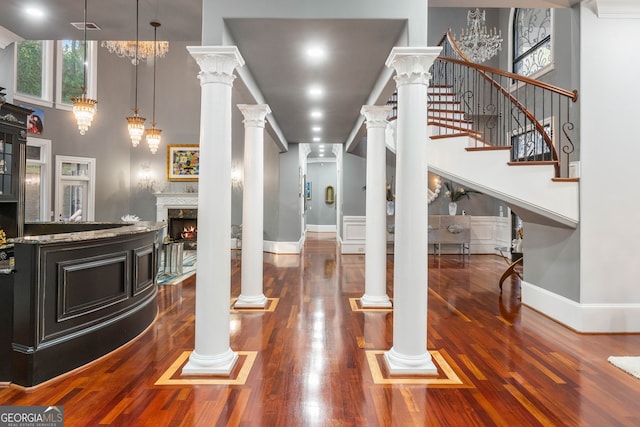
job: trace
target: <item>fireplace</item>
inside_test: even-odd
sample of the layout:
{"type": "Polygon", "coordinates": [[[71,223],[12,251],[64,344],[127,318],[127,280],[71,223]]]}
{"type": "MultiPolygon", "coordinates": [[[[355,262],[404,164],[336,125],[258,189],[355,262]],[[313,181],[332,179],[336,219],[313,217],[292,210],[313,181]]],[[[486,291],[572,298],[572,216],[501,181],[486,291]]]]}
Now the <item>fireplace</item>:
{"type": "Polygon", "coordinates": [[[197,247],[197,209],[173,209],[169,208],[167,211],[168,223],[168,235],[171,241],[178,242],[183,242],[185,249],[195,250],[197,247]]]}

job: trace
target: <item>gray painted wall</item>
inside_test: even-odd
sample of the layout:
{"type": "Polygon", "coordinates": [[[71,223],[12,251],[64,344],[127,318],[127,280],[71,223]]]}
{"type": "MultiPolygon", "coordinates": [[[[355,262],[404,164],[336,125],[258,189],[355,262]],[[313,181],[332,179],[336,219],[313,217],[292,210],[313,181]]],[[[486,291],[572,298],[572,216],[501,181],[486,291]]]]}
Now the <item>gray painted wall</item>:
{"type": "Polygon", "coordinates": [[[0,87],[6,88],[5,94],[7,94],[7,101],[12,103],[13,97],[12,97],[14,82],[14,72],[13,61],[15,44],[13,43],[3,49],[0,49],[0,87]]]}
{"type": "Polygon", "coordinates": [[[343,216],[364,216],[366,213],[366,193],[363,189],[366,183],[366,159],[354,155],[349,153],[345,153],[343,161],[343,216]]]}
{"type": "Polygon", "coordinates": [[[337,183],[336,166],[335,162],[326,162],[316,163],[308,163],[307,169],[309,174],[307,178],[312,184],[312,198],[308,203],[309,208],[307,219],[307,224],[312,225],[336,225],[336,205],[334,197],[334,203],[330,204],[325,203],[325,189],[331,185],[334,189],[334,196],[337,183]]]}
{"type": "Polygon", "coordinates": [[[298,170],[299,166],[298,152],[299,148],[298,144],[289,144],[289,151],[279,154],[279,181],[280,185],[279,192],[279,215],[278,220],[279,224],[277,237],[276,241],[295,242],[299,241],[301,236],[300,221],[299,196],[298,170]]]}
{"type": "MultiPolygon", "coordinates": [[[[265,133],[264,166],[264,236],[265,240],[275,241],[279,240],[278,230],[279,220],[279,204],[280,172],[280,153],[278,147],[269,135],[265,133]]],[[[294,173],[297,178],[297,167],[294,173]]],[[[296,207],[296,217],[298,211],[296,207]]],[[[297,195],[297,187],[296,189],[296,197],[297,195]]]]}

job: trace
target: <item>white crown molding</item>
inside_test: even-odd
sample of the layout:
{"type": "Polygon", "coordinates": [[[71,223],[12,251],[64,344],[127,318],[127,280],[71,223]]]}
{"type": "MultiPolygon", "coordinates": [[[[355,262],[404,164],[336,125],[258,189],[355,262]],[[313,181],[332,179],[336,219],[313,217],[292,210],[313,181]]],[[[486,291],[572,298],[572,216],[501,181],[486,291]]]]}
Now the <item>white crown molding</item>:
{"type": "Polygon", "coordinates": [[[10,44],[14,42],[22,41],[24,39],[19,36],[13,33],[5,28],[1,26],[0,27],[0,49],[4,49],[5,48],[10,44]]]}
{"type": "Polygon", "coordinates": [[[636,0],[595,0],[598,18],[613,18],[636,19],[640,19],[640,3],[636,0]]]}

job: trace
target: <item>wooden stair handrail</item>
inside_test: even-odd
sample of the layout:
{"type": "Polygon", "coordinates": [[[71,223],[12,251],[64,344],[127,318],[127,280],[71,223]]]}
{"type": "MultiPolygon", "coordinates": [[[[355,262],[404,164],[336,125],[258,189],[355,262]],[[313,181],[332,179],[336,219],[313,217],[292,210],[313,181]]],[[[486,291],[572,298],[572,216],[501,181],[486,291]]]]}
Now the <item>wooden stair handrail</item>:
{"type": "Polygon", "coordinates": [[[574,102],[577,102],[578,98],[578,91],[576,90],[571,91],[543,82],[524,76],[483,65],[472,62],[465,56],[457,45],[450,29],[448,30],[439,43],[441,44],[447,39],[457,54],[461,56],[463,60],[452,58],[440,57],[440,59],[445,59],[450,62],[471,67],[482,71],[496,74],[515,80],[542,88],[566,97],[570,99],[574,102]]]}
{"type": "Polygon", "coordinates": [[[446,41],[463,60],[441,56],[437,59],[447,62],[475,69],[483,78],[493,86],[525,115],[545,141],[545,145],[549,148],[552,158],[556,162],[555,171],[555,175],[559,177],[560,173],[559,156],[551,138],[544,129],[544,127],[526,107],[505,88],[492,78],[488,73],[496,74],[504,77],[547,90],[570,99],[575,103],[578,98],[578,90],[570,91],[542,82],[526,77],[475,63],[469,60],[457,45],[453,36],[449,29],[442,38],[439,45],[443,45],[446,41]]]}

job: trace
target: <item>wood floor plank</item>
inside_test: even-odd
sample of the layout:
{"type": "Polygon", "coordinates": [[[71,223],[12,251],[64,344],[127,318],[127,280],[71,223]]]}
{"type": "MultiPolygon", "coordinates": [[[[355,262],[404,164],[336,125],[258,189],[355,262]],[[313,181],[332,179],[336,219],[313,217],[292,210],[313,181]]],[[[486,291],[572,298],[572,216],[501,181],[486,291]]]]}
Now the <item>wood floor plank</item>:
{"type": "MultiPolygon", "coordinates": [[[[159,315],[154,324],[135,341],[84,368],[27,391],[15,386],[0,389],[0,405],[64,405],[66,426],[271,426],[481,426],[640,425],[640,381],[607,363],[608,355],[640,355],[640,334],[578,334],[524,306],[520,299],[519,278],[508,279],[501,295],[497,283],[505,267],[502,258],[488,254],[463,257],[455,255],[429,256],[427,339],[429,350],[436,351],[462,384],[374,383],[368,351],[380,356],[393,345],[393,311],[354,310],[352,301],[364,294],[364,255],[341,255],[334,234],[309,233],[301,255],[264,255],[265,296],[278,299],[275,310],[231,310],[230,344],[235,352],[255,355],[243,385],[182,383],[155,385],[159,378],[185,353],[194,349],[195,275],[179,284],[159,288],[159,315]]],[[[233,251],[231,294],[236,297],[240,291],[240,251],[233,251]]],[[[387,293],[393,298],[393,255],[387,257],[387,293]]]]}

